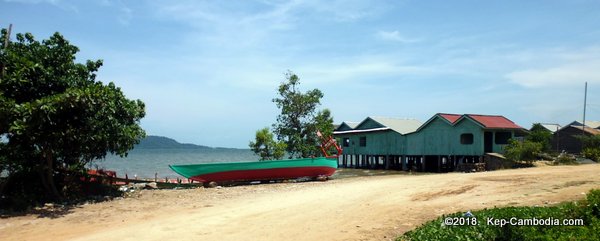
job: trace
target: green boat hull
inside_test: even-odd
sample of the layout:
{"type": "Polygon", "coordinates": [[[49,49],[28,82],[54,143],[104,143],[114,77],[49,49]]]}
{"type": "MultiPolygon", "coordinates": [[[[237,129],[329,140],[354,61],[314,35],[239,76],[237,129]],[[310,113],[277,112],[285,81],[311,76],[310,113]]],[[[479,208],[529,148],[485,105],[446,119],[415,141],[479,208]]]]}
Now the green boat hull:
{"type": "Polygon", "coordinates": [[[309,177],[330,176],[334,173],[338,166],[337,159],[331,159],[321,157],[317,158],[311,158],[267,161],[246,162],[224,163],[213,163],[186,165],[170,165],[170,168],[177,173],[189,179],[201,182],[236,181],[268,180],[289,179],[304,177],[309,177]]]}

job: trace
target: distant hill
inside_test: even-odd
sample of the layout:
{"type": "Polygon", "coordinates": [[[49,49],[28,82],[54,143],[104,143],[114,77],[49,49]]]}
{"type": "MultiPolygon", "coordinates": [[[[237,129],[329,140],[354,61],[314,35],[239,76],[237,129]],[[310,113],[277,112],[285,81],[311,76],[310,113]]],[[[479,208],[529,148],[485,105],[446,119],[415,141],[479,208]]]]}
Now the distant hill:
{"type": "Polygon", "coordinates": [[[135,149],[214,149],[214,148],[206,146],[191,144],[184,143],[180,143],[173,139],[167,137],[159,136],[155,136],[149,135],[140,141],[140,143],[135,146],[135,149]]]}

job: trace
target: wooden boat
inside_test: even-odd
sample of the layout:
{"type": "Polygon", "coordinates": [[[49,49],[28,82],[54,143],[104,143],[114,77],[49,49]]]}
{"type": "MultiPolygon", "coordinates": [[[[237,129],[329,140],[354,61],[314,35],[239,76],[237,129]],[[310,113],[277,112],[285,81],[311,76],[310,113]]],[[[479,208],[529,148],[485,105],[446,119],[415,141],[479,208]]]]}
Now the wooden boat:
{"type": "Polygon", "coordinates": [[[332,175],[338,167],[337,159],[332,159],[324,157],[312,158],[265,161],[241,162],[227,163],[212,163],[185,165],[169,165],[172,170],[181,175],[192,180],[205,183],[209,182],[232,181],[278,180],[285,179],[291,179],[305,177],[313,178],[320,177],[327,177],[332,175]]]}
{"type": "Polygon", "coordinates": [[[224,163],[212,163],[185,165],[169,165],[170,168],[177,173],[189,179],[203,183],[227,181],[245,181],[290,179],[306,177],[312,178],[325,177],[329,177],[334,173],[338,166],[338,162],[337,157],[342,154],[342,150],[331,136],[325,139],[319,131],[317,135],[321,140],[321,147],[324,157],[309,158],[282,160],[263,161],[224,163]],[[335,148],[335,154],[331,155],[327,151],[332,148],[335,148]]]}

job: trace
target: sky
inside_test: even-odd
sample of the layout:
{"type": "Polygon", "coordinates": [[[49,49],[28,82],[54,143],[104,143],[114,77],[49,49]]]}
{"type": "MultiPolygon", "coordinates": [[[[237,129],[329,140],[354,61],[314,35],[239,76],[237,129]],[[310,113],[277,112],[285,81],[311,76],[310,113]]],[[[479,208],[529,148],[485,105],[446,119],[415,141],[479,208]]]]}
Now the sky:
{"type": "Polygon", "coordinates": [[[303,92],[318,87],[324,94],[320,108],[330,108],[335,122],[364,120],[368,116],[415,118],[424,122],[436,113],[503,115],[527,129],[535,122],[566,124],[583,118],[584,84],[588,83],[586,120],[600,120],[600,0],[491,1],[465,0],[448,1],[374,0],[321,1],[313,0],[230,0],[226,1],[176,0],[99,0],[95,1],[43,0],[0,0],[0,27],[6,28],[13,23],[12,34],[31,32],[39,41],[59,32],[80,49],[76,61],[103,59],[105,64],[98,72],[98,80],[115,83],[130,99],[141,99],[146,105],[146,117],[140,122],[147,134],[171,137],[181,142],[218,147],[246,148],[258,129],[271,126],[279,112],[272,100],[277,96],[277,86],[286,79],[284,73],[291,71],[299,76],[303,92]]]}

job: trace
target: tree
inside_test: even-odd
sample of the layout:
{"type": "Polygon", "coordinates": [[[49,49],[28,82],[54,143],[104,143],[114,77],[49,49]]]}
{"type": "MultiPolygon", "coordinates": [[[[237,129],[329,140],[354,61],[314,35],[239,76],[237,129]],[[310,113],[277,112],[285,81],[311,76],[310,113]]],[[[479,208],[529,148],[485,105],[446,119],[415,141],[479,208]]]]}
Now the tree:
{"type": "Polygon", "coordinates": [[[583,147],[581,154],[583,157],[588,158],[597,162],[599,162],[600,160],[600,135],[578,135],[575,137],[582,141],[583,147]]]}
{"type": "MultiPolygon", "coordinates": [[[[79,49],[58,33],[41,42],[35,40],[32,34],[16,34],[17,42],[11,42],[7,48],[1,47],[0,61],[4,66],[4,74],[0,80],[0,136],[6,139],[0,147],[0,170],[5,170],[10,176],[20,173],[39,173],[39,181],[49,198],[56,199],[62,196],[55,182],[63,173],[83,172],[85,165],[110,153],[123,156],[146,135],[138,122],[145,116],[144,103],[139,100],[129,100],[112,82],[106,85],[96,79],[96,73],[102,64],[102,60],[88,61],[84,64],[74,62],[79,49]]],[[[7,38],[6,30],[2,30],[2,39],[7,38]]]]}
{"type": "Polygon", "coordinates": [[[540,143],[530,141],[526,140],[522,142],[516,140],[510,139],[508,145],[504,148],[505,154],[504,154],[508,160],[515,161],[524,161],[529,164],[530,164],[536,159],[538,154],[542,151],[542,144],[540,143]]]}
{"type": "Polygon", "coordinates": [[[542,146],[542,151],[549,151],[551,148],[552,133],[540,124],[536,122],[532,127],[530,132],[525,139],[533,142],[540,143],[542,146]]]}
{"type": "Polygon", "coordinates": [[[600,135],[576,135],[575,137],[581,141],[582,142],[583,148],[596,148],[600,149],[600,135]]]}
{"type": "Polygon", "coordinates": [[[286,144],[282,142],[274,140],[274,136],[267,127],[264,128],[256,132],[255,142],[251,141],[249,144],[250,149],[262,158],[260,160],[265,160],[280,159],[285,155],[286,144]]]}
{"type": "Polygon", "coordinates": [[[315,89],[302,93],[299,89],[300,82],[298,76],[290,72],[285,74],[286,81],[280,84],[278,91],[280,97],[272,100],[280,110],[281,108],[281,112],[277,117],[277,121],[273,126],[274,132],[277,136],[277,139],[286,143],[287,147],[286,151],[290,154],[290,158],[297,157],[307,157],[319,155],[319,151],[318,147],[319,141],[316,133],[317,129],[327,135],[332,133],[333,129],[333,121],[330,111],[326,109],[322,111],[317,112],[317,108],[320,104],[320,100],[324,95],[319,89],[315,89]]]}

